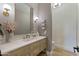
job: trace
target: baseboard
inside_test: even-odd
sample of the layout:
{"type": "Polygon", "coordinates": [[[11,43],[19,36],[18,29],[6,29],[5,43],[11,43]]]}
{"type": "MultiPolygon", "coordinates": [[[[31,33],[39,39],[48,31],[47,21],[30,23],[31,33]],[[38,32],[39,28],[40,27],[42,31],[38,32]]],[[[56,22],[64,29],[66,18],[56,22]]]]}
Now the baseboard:
{"type": "Polygon", "coordinates": [[[58,44],[54,44],[56,49],[56,47],[64,49],[64,47],[62,45],[58,44]]]}
{"type": "MultiPolygon", "coordinates": [[[[72,52],[66,49],[62,46],[58,44],[55,44],[55,49],[57,47],[62,49],[68,52],[74,54],[72,55],[77,56],[77,53],[72,52]]],[[[79,55],[79,54],[78,53],[78,55],[79,55]]]]}

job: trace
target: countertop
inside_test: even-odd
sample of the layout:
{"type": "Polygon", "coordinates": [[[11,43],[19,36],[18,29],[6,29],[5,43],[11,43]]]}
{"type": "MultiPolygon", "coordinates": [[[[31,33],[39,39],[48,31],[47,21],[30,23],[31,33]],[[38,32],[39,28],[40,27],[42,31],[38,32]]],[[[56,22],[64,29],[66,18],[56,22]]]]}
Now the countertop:
{"type": "Polygon", "coordinates": [[[1,54],[6,54],[6,53],[16,49],[26,45],[28,45],[39,40],[41,40],[47,37],[44,36],[37,36],[39,37],[29,38],[29,40],[25,39],[13,40],[15,41],[10,42],[0,45],[1,54]]]}

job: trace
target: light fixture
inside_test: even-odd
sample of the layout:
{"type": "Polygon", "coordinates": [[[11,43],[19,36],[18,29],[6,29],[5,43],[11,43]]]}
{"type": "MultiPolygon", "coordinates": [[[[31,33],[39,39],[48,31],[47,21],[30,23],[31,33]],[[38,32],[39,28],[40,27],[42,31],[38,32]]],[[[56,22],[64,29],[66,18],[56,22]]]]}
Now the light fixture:
{"type": "Polygon", "coordinates": [[[38,17],[34,17],[34,18],[35,23],[38,19],[38,17]]]}
{"type": "Polygon", "coordinates": [[[61,3],[53,3],[53,8],[56,8],[61,6],[61,3]]]}
{"type": "Polygon", "coordinates": [[[3,7],[3,15],[5,16],[9,16],[9,12],[11,8],[8,4],[4,4],[3,7]]]}

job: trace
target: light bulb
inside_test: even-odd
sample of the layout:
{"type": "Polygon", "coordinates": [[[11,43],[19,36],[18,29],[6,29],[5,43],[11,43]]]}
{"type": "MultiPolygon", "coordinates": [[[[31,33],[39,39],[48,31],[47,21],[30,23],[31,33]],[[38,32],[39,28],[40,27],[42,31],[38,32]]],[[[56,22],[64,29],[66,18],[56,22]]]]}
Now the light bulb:
{"type": "Polygon", "coordinates": [[[53,3],[53,8],[56,8],[61,6],[61,3],[53,3]]]}
{"type": "Polygon", "coordinates": [[[38,17],[34,17],[34,21],[38,20],[38,17]]]}

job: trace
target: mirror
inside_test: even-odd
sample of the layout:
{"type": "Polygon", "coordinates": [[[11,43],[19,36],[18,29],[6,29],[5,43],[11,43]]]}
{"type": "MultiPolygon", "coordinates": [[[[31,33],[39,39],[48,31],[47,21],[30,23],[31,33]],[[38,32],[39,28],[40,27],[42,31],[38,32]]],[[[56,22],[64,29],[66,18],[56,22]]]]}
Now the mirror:
{"type": "MultiPolygon", "coordinates": [[[[14,34],[16,35],[27,34],[31,32],[31,28],[32,18],[33,14],[32,16],[33,13],[31,11],[31,6],[30,8],[27,4],[23,3],[16,3],[15,6],[15,16],[16,28],[14,34]]],[[[32,9],[32,11],[33,11],[33,10],[32,9]]]]}

